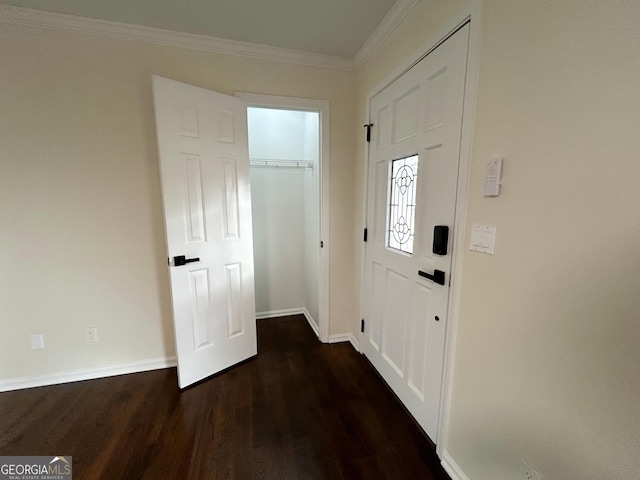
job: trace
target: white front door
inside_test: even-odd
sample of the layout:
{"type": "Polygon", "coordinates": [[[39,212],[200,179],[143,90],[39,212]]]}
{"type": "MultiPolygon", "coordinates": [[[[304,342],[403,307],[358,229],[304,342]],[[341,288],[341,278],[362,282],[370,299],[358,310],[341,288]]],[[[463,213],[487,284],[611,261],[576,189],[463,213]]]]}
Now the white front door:
{"type": "Polygon", "coordinates": [[[153,85],[157,136],[162,187],[178,366],[178,384],[183,388],[255,355],[257,350],[255,313],[254,275],[247,133],[246,104],[243,100],[160,77],[153,76],[153,85]]]}
{"type": "Polygon", "coordinates": [[[370,110],[372,129],[368,171],[367,226],[370,234],[366,245],[364,295],[365,330],[361,340],[365,354],[429,436],[436,443],[439,414],[452,251],[452,241],[444,242],[446,227],[451,240],[455,213],[469,25],[461,29],[393,83],[371,99],[370,110]],[[439,234],[434,245],[435,226],[439,234]]]}

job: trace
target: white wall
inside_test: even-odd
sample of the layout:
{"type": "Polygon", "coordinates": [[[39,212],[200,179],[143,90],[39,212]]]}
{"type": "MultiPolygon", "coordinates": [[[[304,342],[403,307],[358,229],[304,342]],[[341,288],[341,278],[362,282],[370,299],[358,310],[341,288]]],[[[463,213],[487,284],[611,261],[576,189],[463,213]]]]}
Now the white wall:
{"type": "MultiPolygon", "coordinates": [[[[471,480],[518,479],[518,459],[527,457],[548,479],[635,479],[640,470],[637,401],[640,396],[640,263],[635,246],[640,235],[639,193],[640,55],[640,6],[636,0],[486,0],[473,150],[468,221],[497,224],[496,256],[465,254],[449,439],[445,449],[471,480]],[[484,200],[480,186],[486,160],[497,155],[505,156],[503,196],[484,200]]],[[[81,35],[0,25],[0,247],[0,379],[5,379],[135,362],[174,355],[150,83],[154,73],[227,93],[241,91],[326,99],[331,102],[331,186],[330,333],[357,332],[357,289],[361,242],[363,141],[367,93],[469,4],[470,0],[422,0],[358,75],[81,35]],[[98,326],[101,342],[91,345],[84,343],[84,326],[98,326]],[[29,350],[30,333],[45,333],[46,350],[29,350]]]]}
{"type": "Polygon", "coordinates": [[[268,313],[282,310],[307,309],[317,327],[318,321],[319,205],[318,188],[319,152],[319,115],[315,112],[309,112],[263,108],[249,108],[249,147],[250,157],[260,159],[302,160],[314,163],[312,168],[251,167],[251,175],[256,287],[256,309],[258,313],[268,313]]]}
{"type": "Polygon", "coordinates": [[[261,314],[282,310],[303,308],[305,303],[305,273],[304,254],[305,250],[304,219],[305,212],[304,195],[304,171],[283,170],[278,171],[274,168],[251,167],[251,176],[256,300],[256,313],[261,314]]]}
{"type": "MultiPolygon", "coordinates": [[[[637,416],[640,393],[640,255],[635,247],[640,236],[640,136],[637,129],[640,124],[640,1],[549,0],[485,0],[479,78],[471,168],[466,245],[470,223],[486,223],[498,225],[495,256],[466,252],[463,259],[463,281],[454,369],[452,406],[445,452],[471,480],[511,480],[519,478],[520,458],[527,458],[548,480],[599,479],[636,480],[640,471],[640,423],[637,416]],[[482,183],[486,161],[498,156],[504,156],[503,192],[499,198],[483,198],[482,183]]],[[[358,75],[358,125],[366,123],[365,94],[468,6],[469,1],[421,1],[358,75]]],[[[364,160],[364,150],[358,141],[358,162],[364,160]]],[[[358,259],[361,245],[354,236],[358,259]]]]}
{"type": "Polygon", "coordinates": [[[330,333],[343,333],[357,313],[353,301],[353,273],[348,267],[351,239],[352,212],[336,208],[353,200],[348,182],[353,154],[353,100],[355,77],[353,73],[227,56],[87,35],[0,24],[0,247],[0,385],[7,380],[108,367],[174,356],[174,345],[151,90],[152,73],[226,93],[237,91],[326,99],[332,103],[330,159],[347,171],[331,178],[331,237],[330,280],[331,290],[330,333]],[[44,333],[46,350],[32,351],[28,340],[32,333],[44,333]],[[83,336],[86,325],[99,329],[99,343],[87,344],[83,336]]]}

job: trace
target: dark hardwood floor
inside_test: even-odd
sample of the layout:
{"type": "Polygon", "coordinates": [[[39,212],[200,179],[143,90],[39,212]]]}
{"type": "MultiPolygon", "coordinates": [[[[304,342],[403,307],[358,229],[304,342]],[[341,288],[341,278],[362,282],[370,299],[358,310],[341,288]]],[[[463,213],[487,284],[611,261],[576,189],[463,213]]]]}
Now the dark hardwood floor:
{"type": "Polygon", "coordinates": [[[182,392],[178,391],[175,368],[20,391],[0,393],[0,455],[72,455],[74,479],[369,479],[449,479],[440,466],[432,447],[376,374],[366,359],[347,343],[324,345],[318,342],[302,315],[258,321],[258,354],[256,358],[182,392]]]}

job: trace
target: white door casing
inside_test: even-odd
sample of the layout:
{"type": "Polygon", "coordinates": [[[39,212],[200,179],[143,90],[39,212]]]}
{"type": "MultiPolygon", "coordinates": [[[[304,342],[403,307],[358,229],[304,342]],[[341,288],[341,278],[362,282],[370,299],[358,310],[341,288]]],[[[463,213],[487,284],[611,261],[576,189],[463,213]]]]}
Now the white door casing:
{"type": "Polygon", "coordinates": [[[153,75],[154,103],[167,243],[178,367],[178,384],[183,388],[232,366],[257,354],[252,233],[246,110],[246,102],[240,99],[153,75]],[[184,255],[187,260],[198,259],[179,266],[174,257],[184,255]]]}
{"type": "Polygon", "coordinates": [[[319,157],[320,179],[320,223],[319,227],[321,246],[319,250],[319,290],[318,294],[319,300],[319,318],[315,319],[318,323],[318,336],[321,342],[329,343],[329,287],[330,231],[329,200],[330,196],[329,187],[329,174],[330,130],[329,126],[330,110],[329,101],[296,97],[291,97],[240,92],[236,92],[235,95],[246,100],[250,106],[259,107],[313,111],[319,112],[320,118],[320,153],[319,157]]]}
{"type": "Polygon", "coordinates": [[[364,353],[433,441],[437,442],[440,402],[442,385],[448,298],[453,247],[451,243],[455,214],[469,30],[467,24],[403,75],[371,99],[369,122],[373,124],[368,167],[367,224],[369,232],[365,255],[363,294],[366,325],[361,340],[364,353]],[[417,177],[417,198],[415,204],[415,223],[409,226],[413,235],[413,254],[401,252],[389,246],[388,233],[390,214],[389,200],[392,161],[418,154],[417,177]],[[437,224],[450,227],[448,255],[432,254],[433,229],[437,224]],[[440,285],[419,275],[418,270],[431,274],[437,269],[445,272],[445,285],[440,285]]]}

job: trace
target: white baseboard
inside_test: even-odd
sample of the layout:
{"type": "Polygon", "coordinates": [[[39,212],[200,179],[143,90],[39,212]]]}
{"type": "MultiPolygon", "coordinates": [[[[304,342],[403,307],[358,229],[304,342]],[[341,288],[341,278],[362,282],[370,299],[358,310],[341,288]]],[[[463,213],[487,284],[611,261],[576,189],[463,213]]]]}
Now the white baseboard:
{"type": "Polygon", "coordinates": [[[329,343],[350,342],[355,350],[360,353],[359,342],[353,334],[349,333],[344,334],[338,334],[330,335],[329,339],[329,343]]]}
{"type": "Polygon", "coordinates": [[[441,464],[452,480],[469,480],[469,478],[457,464],[449,454],[446,450],[442,453],[441,460],[441,464]]]}
{"type": "Polygon", "coordinates": [[[316,336],[319,337],[319,327],[311,315],[305,307],[303,313],[309,324],[314,331],[316,336]]]}
{"type": "Polygon", "coordinates": [[[319,338],[319,328],[317,324],[313,318],[308,311],[306,307],[301,308],[285,309],[280,310],[276,310],[265,312],[257,312],[256,317],[258,320],[263,319],[274,318],[293,315],[304,315],[306,319],[310,326],[319,338]]]}
{"type": "MultiPolygon", "coordinates": [[[[256,317],[258,320],[263,319],[273,318],[291,315],[304,315],[312,329],[319,338],[319,328],[318,326],[306,308],[305,306],[301,308],[287,309],[256,313],[256,317]]],[[[359,343],[356,337],[350,333],[346,333],[344,334],[336,334],[329,336],[328,343],[333,343],[350,342],[356,351],[360,353],[359,343]]]]}
{"type": "Polygon", "coordinates": [[[44,375],[39,375],[6,379],[0,379],[0,392],[16,390],[81,381],[147,371],[172,367],[177,365],[176,357],[162,358],[135,362],[91,369],[63,372],[44,375]]]}
{"type": "Polygon", "coordinates": [[[294,315],[304,314],[304,308],[293,308],[291,309],[286,309],[276,310],[261,312],[256,312],[256,319],[264,319],[281,317],[285,316],[294,315]]]}

